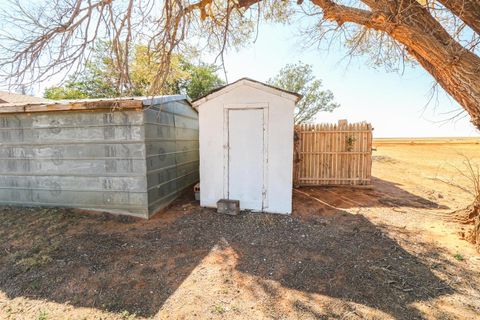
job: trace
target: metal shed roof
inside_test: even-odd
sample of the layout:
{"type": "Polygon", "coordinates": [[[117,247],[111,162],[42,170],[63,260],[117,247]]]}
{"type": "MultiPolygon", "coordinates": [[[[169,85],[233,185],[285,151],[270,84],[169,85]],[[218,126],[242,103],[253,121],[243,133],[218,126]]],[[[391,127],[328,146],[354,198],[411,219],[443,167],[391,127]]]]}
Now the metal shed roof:
{"type": "Polygon", "coordinates": [[[0,104],[0,113],[18,113],[41,112],[58,111],[81,110],[112,109],[139,109],[145,107],[176,101],[183,100],[191,105],[189,97],[186,95],[166,95],[164,96],[136,97],[106,98],[94,99],[64,100],[58,100],[56,101],[48,100],[41,102],[37,102],[29,101],[13,103],[6,103],[0,104]]]}

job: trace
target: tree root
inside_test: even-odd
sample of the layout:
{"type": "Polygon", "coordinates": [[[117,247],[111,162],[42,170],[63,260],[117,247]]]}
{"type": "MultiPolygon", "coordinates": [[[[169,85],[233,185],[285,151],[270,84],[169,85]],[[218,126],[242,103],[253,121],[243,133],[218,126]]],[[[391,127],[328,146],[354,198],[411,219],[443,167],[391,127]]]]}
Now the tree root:
{"type": "Polygon", "coordinates": [[[474,227],[467,236],[466,238],[467,240],[468,241],[474,244],[478,252],[480,253],[480,212],[479,214],[477,209],[477,213],[478,213],[475,219],[474,226],[474,227]]]}
{"type": "Polygon", "coordinates": [[[449,219],[459,223],[466,224],[473,224],[473,228],[466,234],[465,239],[475,245],[478,252],[480,252],[480,201],[477,196],[476,201],[468,207],[464,209],[456,211],[453,216],[449,219]]]}
{"type": "Polygon", "coordinates": [[[451,216],[449,216],[448,220],[454,222],[462,224],[474,224],[476,216],[478,215],[478,210],[477,208],[477,213],[475,213],[475,208],[473,204],[466,208],[458,210],[453,212],[451,216]]]}

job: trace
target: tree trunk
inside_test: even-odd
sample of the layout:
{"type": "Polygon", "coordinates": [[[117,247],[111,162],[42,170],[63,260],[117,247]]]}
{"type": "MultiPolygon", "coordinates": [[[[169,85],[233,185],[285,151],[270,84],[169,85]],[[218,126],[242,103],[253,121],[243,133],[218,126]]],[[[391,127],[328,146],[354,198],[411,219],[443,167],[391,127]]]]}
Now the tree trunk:
{"type": "Polygon", "coordinates": [[[480,58],[469,52],[463,53],[457,56],[454,52],[441,54],[438,58],[427,58],[419,52],[418,45],[413,41],[407,48],[408,52],[419,62],[422,67],[430,73],[446,92],[450,94],[464,109],[469,114],[472,124],[480,131],[480,58]]]}
{"type": "Polygon", "coordinates": [[[476,0],[439,0],[445,7],[451,11],[463,21],[474,31],[480,35],[480,1],[476,0]]]}
{"type": "MultiPolygon", "coordinates": [[[[436,80],[465,110],[471,116],[471,121],[480,131],[480,57],[465,48],[453,38],[431,14],[415,0],[404,0],[400,3],[386,0],[363,0],[373,11],[364,10],[340,5],[330,0],[311,0],[322,8],[326,19],[335,20],[340,26],[345,22],[353,22],[388,34],[394,39],[405,46],[407,50],[436,80]]],[[[473,203],[465,212],[469,219],[474,224],[474,228],[467,236],[467,240],[475,244],[480,253],[480,195],[478,195],[473,203]]],[[[467,20],[480,14],[480,12],[474,12],[467,15],[462,15],[463,19],[469,21],[473,28],[479,25],[478,21],[467,20]]],[[[451,5],[459,1],[451,0],[445,2],[451,5]]],[[[472,7],[480,7],[478,3],[472,7]]]]}
{"type": "MultiPolygon", "coordinates": [[[[353,23],[388,34],[399,43],[403,44],[411,56],[415,58],[425,70],[429,72],[445,91],[451,95],[464,109],[469,115],[474,126],[480,130],[480,57],[465,48],[451,36],[429,11],[416,0],[404,0],[400,1],[384,0],[358,0],[367,6],[371,10],[361,9],[340,4],[334,0],[311,0],[311,2],[322,9],[324,19],[334,21],[340,26],[347,22],[353,23]]],[[[480,33],[480,0],[475,0],[439,0],[452,14],[457,16],[476,32],[480,33]]],[[[238,0],[238,6],[245,9],[263,0],[238,0]]],[[[299,4],[304,0],[298,0],[299,4]]]]}
{"type": "Polygon", "coordinates": [[[442,25],[424,8],[415,1],[416,5],[409,2],[402,12],[401,16],[394,20],[402,22],[402,26],[386,30],[391,36],[406,47],[408,51],[437,81],[465,110],[470,115],[472,123],[480,130],[480,57],[465,48],[446,32],[442,25]]]}
{"type": "Polygon", "coordinates": [[[416,0],[404,0],[400,2],[385,0],[361,0],[374,11],[359,9],[338,4],[331,0],[311,0],[315,4],[323,8],[325,19],[334,20],[340,25],[346,22],[353,22],[388,34],[398,42],[404,45],[407,50],[420,64],[424,69],[430,73],[446,92],[450,94],[465,110],[471,116],[471,121],[480,131],[480,57],[465,48],[451,36],[426,8],[422,7],[416,0]]]}

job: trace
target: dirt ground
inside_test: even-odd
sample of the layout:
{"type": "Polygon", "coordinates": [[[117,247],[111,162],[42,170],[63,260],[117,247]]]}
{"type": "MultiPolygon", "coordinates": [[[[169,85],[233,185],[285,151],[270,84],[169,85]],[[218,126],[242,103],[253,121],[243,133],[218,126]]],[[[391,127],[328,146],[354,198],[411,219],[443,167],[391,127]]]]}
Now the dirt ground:
{"type": "Polygon", "coordinates": [[[302,187],[294,191],[294,213],[290,216],[244,213],[233,217],[216,214],[214,210],[201,208],[188,193],[150,221],[65,209],[0,207],[0,319],[132,319],[137,318],[180,319],[480,319],[480,257],[470,244],[461,239],[462,226],[446,220],[450,212],[467,205],[471,199],[466,190],[467,182],[456,170],[462,166],[462,154],[480,159],[480,144],[378,144],[374,156],[372,189],[302,187]]]}

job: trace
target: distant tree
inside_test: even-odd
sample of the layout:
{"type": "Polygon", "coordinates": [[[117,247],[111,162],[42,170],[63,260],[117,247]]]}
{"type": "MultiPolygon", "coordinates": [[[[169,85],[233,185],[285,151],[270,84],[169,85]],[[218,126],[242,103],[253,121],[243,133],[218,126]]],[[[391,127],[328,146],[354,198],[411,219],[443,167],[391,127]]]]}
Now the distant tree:
{"type": "Polygon", "coordinates": [[[197,65],[192,64],[186,61],[184,65],[184,69],[188,72],[189,76],[181,85],[182,89],[183,87],[190,98],[195,99],[200,97],[206,94],[214,88],[221,86],[225,84],[223,80],[219,78],[216,74],[218,67],[214,65],[210,64],[201,63],[197,65]]]}
{"type": "Polygon", "coordinates": [[[333,93],[329,90],[322,90],[322,84],[321,80],[315,78],[311,65],[299,62],[296,64],[288,64],[280,70],[278,74],[273,78],[269,79],[268,83],[274,86],[290,91],[299,93],[304,96],[296,106],[294,120],[296,124],[311,122],[319,112],[330,112],[339,107],[339,104],[335,103],[333,93]]]}
{"type": "Polygon", "coordinates": [[[170,60],[170,71],[163,85],[152,92],[151,87],[156,78],[159,62],[155,54],[142,45],[135,46],[134,53],[128,67],[128,72],[124,74],[119,74],[115,62],[108,53],[110,44],[103,41],[96,46],[92,59],[88,61],[83,73],[72,75],[63,86],[47,88],[44,93],[44,97],[52,100],[67,99],[98,98],[104,98],[124,96],[144,96],[160,94],[187,94],[194,99],[224,83],[216,74],[217,66],[203,63],[195,64],[189,61],[185,56],[177,54],[173,55],[170,60]]]}
{"type": "Polygon", "coordinates": [[[79,99],[88,98],[86,94],[79,89],[75,88],[76,84],[75,82],[68,82],[65,86],[61,87],[50,87],[45,89],[44,96],[45,98],[53,100],[79,99]]]}

